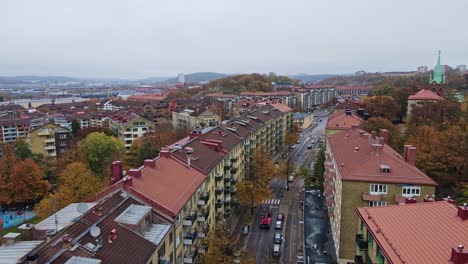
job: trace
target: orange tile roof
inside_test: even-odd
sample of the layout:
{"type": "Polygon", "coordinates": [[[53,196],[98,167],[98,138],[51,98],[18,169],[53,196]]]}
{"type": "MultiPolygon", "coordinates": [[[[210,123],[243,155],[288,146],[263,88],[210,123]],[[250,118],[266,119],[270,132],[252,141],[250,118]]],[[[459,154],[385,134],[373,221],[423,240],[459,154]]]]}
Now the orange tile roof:
{"type": "Polygon", "coordinates": [[[438,95],[434,92],[428,89],[425,89],[421,90],[414,95],[410,95],[408,99],[411,100],[443,100],[445,99],[438,95]]]}
{"type": "Polygon", "coordinates": [[[142,174],[141,177],[133,177],[132,180],[133,184],[132,188],[149,198],[171,212],[173,217],[178,214],[185,204],[202,184],[205,178],[203,174],[194,168],[188,168],[183,164],[171,158],[161,157],[156,160],[156,166],[153,168],[145,166],[142,170],[142,174]]]}
{"type": "Polygon", "coordinates": [[[288,107],[288,106],[281,103],[276,102],[272,103],[268,102],[262,102],[257,104],[262,105],[267,105],[267,104],[272,106],[281,112],[284,113],[292,112],[293,110],[292,108],[288,107]]]}
{"type": "Polygon", "coordinates": [[[128,97],[128,100],[141,101],[147,100],[148,101],[160,101],[165,99],[166,97],[165,95],[157,94],[144,94],[140,95],[132,95],[128,97]]]}
{"type": "Polygon", "coordinates": [[[379,151],[373,151],[372,141],[366,136],[360,136],[360,129],[350,129],[333,135],[328,137],[327,141],[336,163],[342,179],[346,181],[358,181],[383,183],[418,184],[435,186],[438,184],[421,171],[414,166],[406,162],[403,157],[386,144],[384,144],[383,149],[379,151]],[[391,169],[391,173],[383,175],[380,171],[380,165],[388,165],[391,169]]]}
{"type": "Polygon", "coordinates": [[[364,120],[354,114],[348,115],[346,114],[344,110],[340,110],[335,112],[330,115],[327,122],[326,129],[347,129],[351,128],[353,124],[358,124],[360,126],[363,121],[364,120]]]}
{"type": "Polygon", "coordinates": [[[357,208],[356,211],[358,215],[364,222],[386,257],[390,263],[399,264],[407,263],[416,264],[441,263],[449,263],[451,255],[451,249],[461,244],[468,245],[468,220],[463,221],[457,217],[457,208],[452,204],[445,201],[439,202],[431,202],[402,205],[394,205],[381,207],[357,208]]]}
{"type": "Polygon", "coordinates": [[[294,94],[291,92],[241,92],[240,96],[291,96],[294,94]]]}

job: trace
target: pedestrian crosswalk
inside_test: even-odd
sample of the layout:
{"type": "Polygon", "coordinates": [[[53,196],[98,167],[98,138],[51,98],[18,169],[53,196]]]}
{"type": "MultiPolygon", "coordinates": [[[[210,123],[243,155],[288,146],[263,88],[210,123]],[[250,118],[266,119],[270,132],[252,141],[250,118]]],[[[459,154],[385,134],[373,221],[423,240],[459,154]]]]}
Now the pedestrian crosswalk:
{"type": "Polygon", "coordinates": [[[279,205],[280,203],[280,199],[266,199],[262,201],[262,204],[268,204],[279,205]]]}

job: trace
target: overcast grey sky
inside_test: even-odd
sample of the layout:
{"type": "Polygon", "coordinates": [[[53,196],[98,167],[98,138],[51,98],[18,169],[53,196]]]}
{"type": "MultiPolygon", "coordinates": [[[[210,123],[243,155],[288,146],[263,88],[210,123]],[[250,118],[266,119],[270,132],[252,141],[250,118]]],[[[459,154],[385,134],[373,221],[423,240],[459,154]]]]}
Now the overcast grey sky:
{"type": "Polygon", "coordinates": [[[275,72],[279,74],[310,73],[348,73],[362,69],[369,71],[413,70],[419,65],[434,66],[438,49],[442,49],[442,62],[451,65],[468,64],[467,0],[328,0],[324,1],[314,0],[283,1],[269,0],[146,0],[77,0],[73,1],[55,0],[0,0],[0,76],[33,74],[42,75],[63,75],[81,77],[112,77],[133,78],[174,75],[180,72],[212,71],[229,73],[252,72],[275,72]]]}

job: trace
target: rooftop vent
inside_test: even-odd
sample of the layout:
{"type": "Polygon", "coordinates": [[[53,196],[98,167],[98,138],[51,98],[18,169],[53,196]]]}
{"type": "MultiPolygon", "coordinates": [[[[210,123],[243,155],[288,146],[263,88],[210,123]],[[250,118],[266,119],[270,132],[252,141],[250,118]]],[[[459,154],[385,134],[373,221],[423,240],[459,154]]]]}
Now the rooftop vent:
{"type": "Polygon", "coordinates": [[[194,149],[190,147],[185,147],[185,150],[187,154],[192,154],[194,151],[194,149]]]}
{"type": "Polygon", "coordinates": [[[232,127],[226,127],[226,129],[230,131],[235,132],[237,131],[237,129],[232,127]]]}
{"type": "Polygon", "coordinates": [[[355,147],[354,149],[354,153],[355,152],[359,151],[359,147],[355,147]]]}
{"type": "Polygon", "coordinates": [[[468,250],[465,250],[463,245],[459,245],[458,247],[454,248],[452,248],[450,263],[455,264],[464,264],[468,263],[468,250]]]}

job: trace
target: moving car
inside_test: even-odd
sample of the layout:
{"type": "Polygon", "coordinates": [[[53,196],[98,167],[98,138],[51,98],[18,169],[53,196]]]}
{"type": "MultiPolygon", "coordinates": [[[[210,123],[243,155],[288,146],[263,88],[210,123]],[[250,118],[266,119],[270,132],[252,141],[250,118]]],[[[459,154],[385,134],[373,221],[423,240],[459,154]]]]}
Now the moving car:
{"type": "Polygon", "coordinates": [[[260,228],[263,229],[268,229],[270,228],[271,220],[271,211],[265,211],[264,215],[260,218],[260,228]]]}
{"type": "Polygon", "coordinates": [[[276,229],[282,230],[280,229],[282,229],[283,221],[276,221],[275,228],[276,229]]]}
{"type": "Polygon", "coordinates": [[[281,244],[282,242],[282,234],[278,232],[274,234],[274,244],[281,244]]]}
{"type": "Polygon", "coordinates": [[[280,255],[280,245],[278,244],[274,244],[273,246],[272,255],[275,257],[279,257],[280,255]]]}

